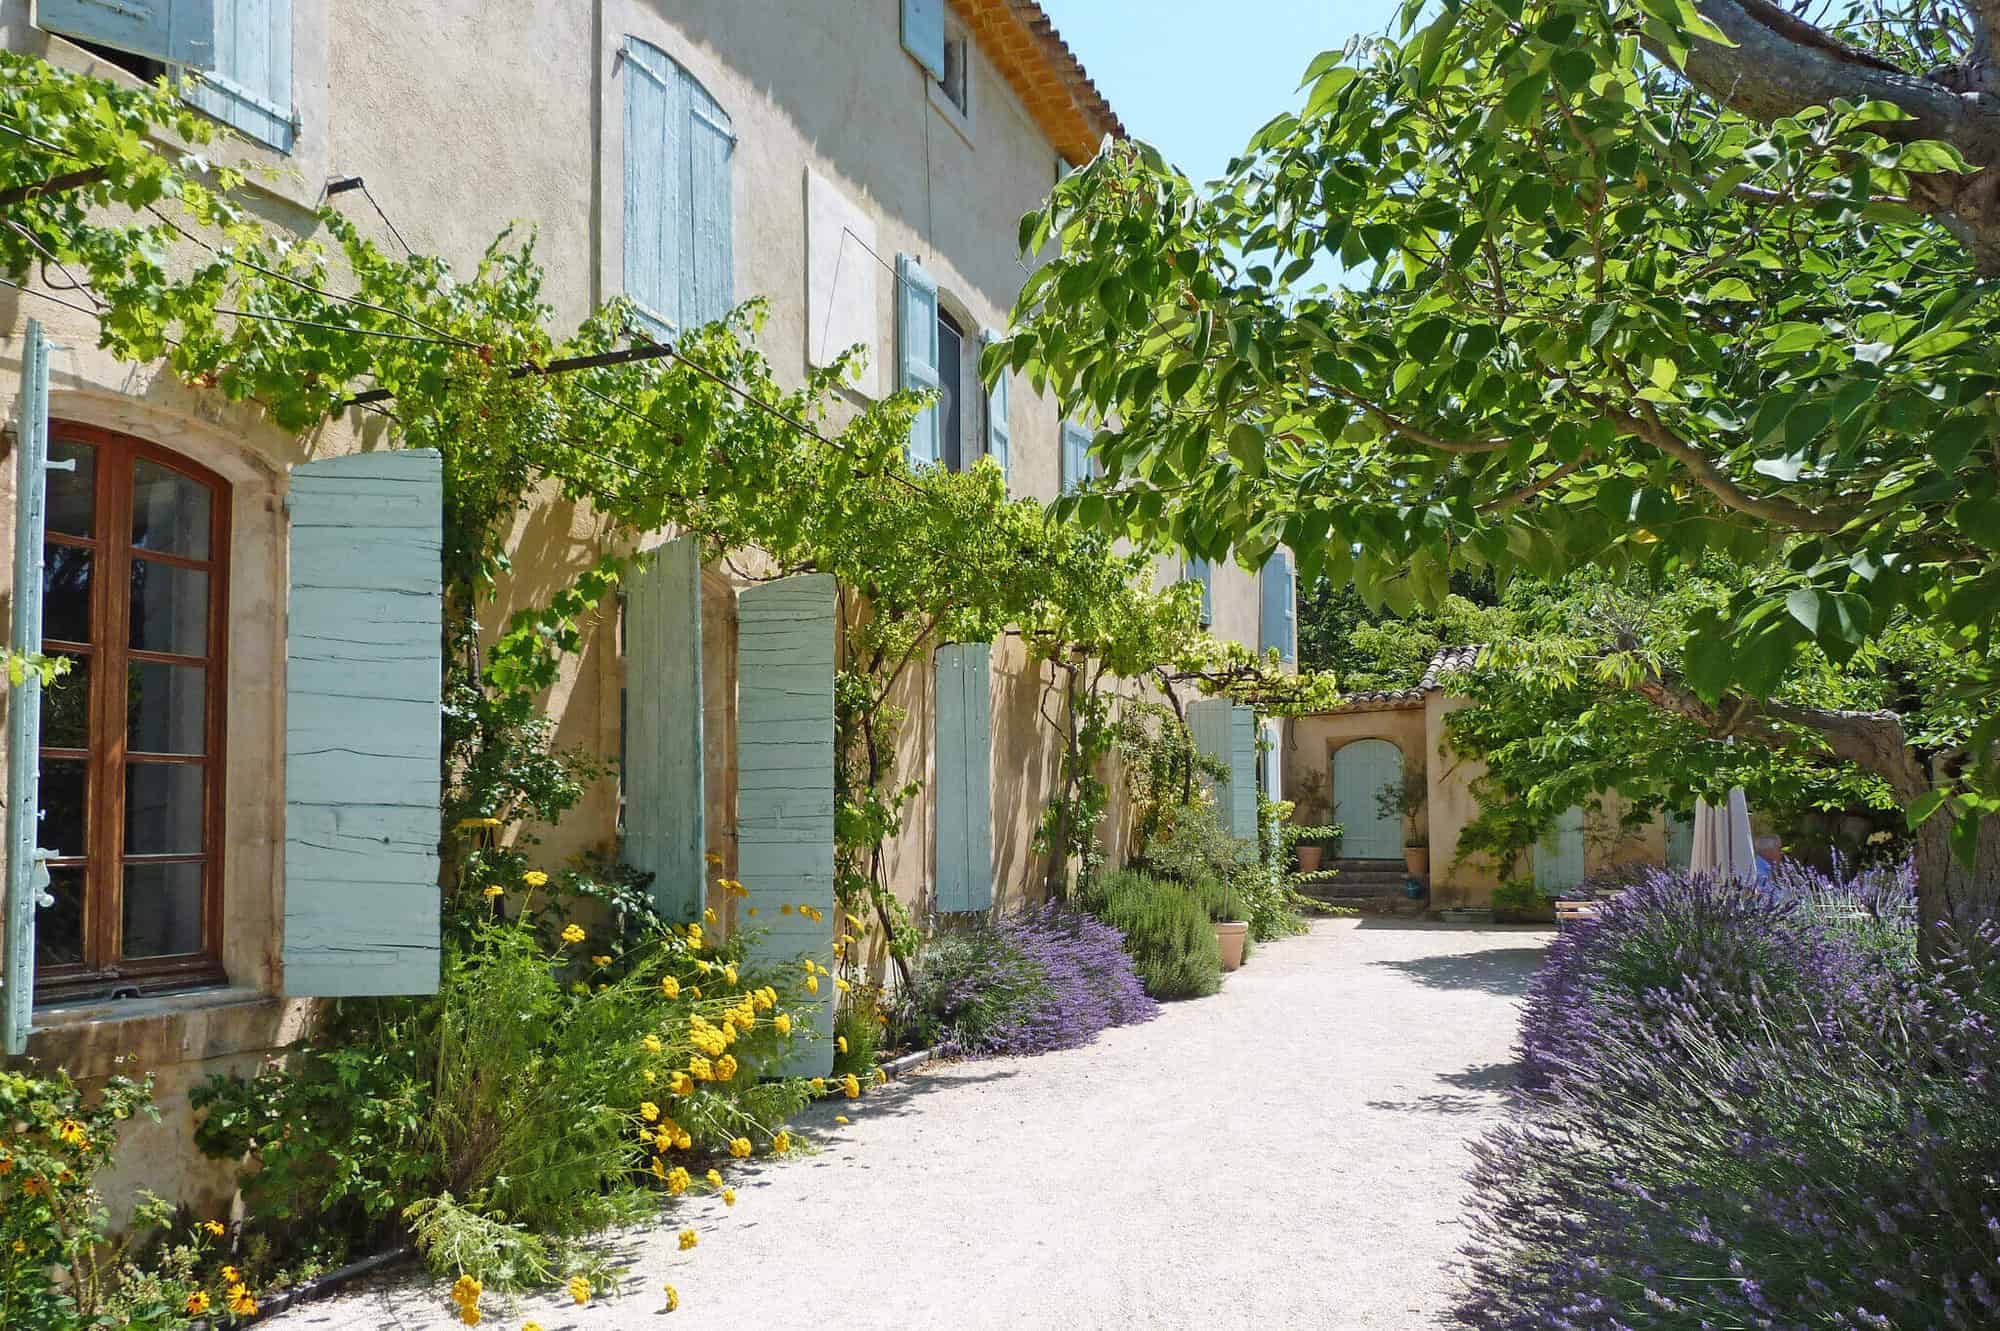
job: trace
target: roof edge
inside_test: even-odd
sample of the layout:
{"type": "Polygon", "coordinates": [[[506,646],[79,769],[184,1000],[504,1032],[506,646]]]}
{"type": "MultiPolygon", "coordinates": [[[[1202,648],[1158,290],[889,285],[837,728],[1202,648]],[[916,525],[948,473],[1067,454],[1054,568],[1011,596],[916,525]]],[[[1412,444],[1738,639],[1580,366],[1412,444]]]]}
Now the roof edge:
{"type": "Polygon", "coordinates": [[[1062,156],[1074,166],[1094,158],[1105,137],[1127,138],[1123,123],[1036,0],[951,0],[951,7],[983,51],[993,60],[1031,115],[1062,156]]]}

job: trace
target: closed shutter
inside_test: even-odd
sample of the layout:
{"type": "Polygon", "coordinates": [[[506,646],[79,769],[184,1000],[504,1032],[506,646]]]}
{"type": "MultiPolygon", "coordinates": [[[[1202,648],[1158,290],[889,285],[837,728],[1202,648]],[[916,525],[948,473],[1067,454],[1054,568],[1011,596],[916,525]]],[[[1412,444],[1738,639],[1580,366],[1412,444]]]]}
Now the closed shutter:
{"type": "MultiPolygon", "coordinates": [[[[937,292],[936,283],[912,256],[899,254],[897,264],[898,286],[898,341],[900,365],[899,387],[906,391],[927,391],[935,394],[940,388],[937,292]]],[[[921,410],[912,425],[908,456],[912,466],[936,465],[940,457],[940,412],[935,402],[921,410]]]]}
{"type": "Polygon", "coordinates": [[[292,75],[292,0],[216,0],[216,55],[214,67],[187,91],[189,102],[251,138],[290,153],[294,138],[292,75]]]}
{"type": "Polygon", "coordinates": [[[625,596],[626,722],[623,775],[625,802],[624,859],[632,867],[654,874],[650,890],[655,905],[668,919],[686,921],[700,916],[707,876],[706,851],[700,542],[685,536],[656,551],[650,563],[629,580],[625,596]]]}
{"type": "Polygon", "coordinates": [[[217,14],[215,0],[37,0],[36,23],[46,30],[196,70],[212,70],[216,62],[217,14]]]}
{"type": "Polygon", "coordinates": [[[1534,848],[1532,859],[1536,889],[1545,894],[1571,889],[1581,884],[1586,875],[1584,827],[1584,812],[1580,806],[1573,806],[1563,812],[1545,832],[1534,848]]]}
{"type": "Polygon", "coordinates": [[[734,304],[731,163],[735,141],[729,116],[708,92],[682,69],[681,74],[689,146],[688,225],[687,264],[683,271],[682,314],[691,326],[715,322],[725,318],[734,304]]]}
{"type": "MultiPolygon", "coordinates": [[[[745,588],[738,598],[738,873],[759,916],[750,955],[764,964],[798,965],[804,959],[831,970],[833,925],[797,913],[800,904],[834,915],[834,721],[833,702],[836,587],[831,575],[810,573],[745,588]]],[[[782,1070],[786,1075],[827,1075],[832,1068],[833,985],[822,978],[817,996],[799,1010],[800,1026],[821,1037],[809,1045],[802,1042],[782,1070]]]]}
{"type": "Polygon", "coordinates": [[[936,801],[937,909],[941,912],[983,911],[990,907],[993,899],[990,644],[952,644],[937,649],[935,669],[937,721],[934,788],[936,801]]]}
{"type": "MultiPolygon", "coordinates": [[[[1009,382],[1010,370],[1003,362],[987,392],[987,454],[995,460],[1005,477],[1010,475],[1011,429],[1009,414],[1009,382]]],[[[989,328],[982,336],[983,347],[990,347],[998,340],[999,334],[989,328]]]]}
{"type": "MultiPolygon", "coordinates": [[[[7,724],[6,897],[4,974],[4,1053],[11,1056],[23,1054],[32,1019],[36,913],[44,903],[48,876],[37,841],[39,814],[40,678],[32,669],[9,691],[7,724]]],[[[48,347],[40,320],[29,319],[26,326],[16,438],[16,521],[10,649],[19,656],[39,654],[42,644],[42,607],[48,442],[48,347]]]]}
{"type": "Polygon", "coordinates": [[[1063,494],[1080,488],[1089,477],[1089,448],[1092,436],[1088,428],[1067,420],[1062,424],[1060,489],[1063,494]]]}
{"type": "Polygon", "coordinates": [[[1294,632],[1294,575],[1290,552],[1281,549],[1274,552],[1263,568],[1260,580],[1260,652],[1278,651],[1281,663],[1292,664],[1295,660],[1294,632]]]}
{"type": "Polygon", "coordinates": [[[1221,760],[1228,770],[1222,778],[1209,783],[1213,791],[1217,818],[1229,835],[1248,840],[1256,838],[1257,769],[1254,709],[1222,699],[1205,699],[1188,704],[1188,721],[1196,750],[1204,756],[1221,760]]]}
{"type": "Polygon", "coordinates": [[[901,33],[903,46],[936,80],[944,77],[945,40],[944,0],[902,0],[901,17],[901,33]]]}
{"type": "Polygon", "coordinates": [[[287,630],[283,993],[320,997],[432,993],[438,986],[440,946],[439,838],[442,636],[442,479],[440,454],[430,450],[401,450],[331,457],[293,468],[290,498],[290,588],[287,630]]]}

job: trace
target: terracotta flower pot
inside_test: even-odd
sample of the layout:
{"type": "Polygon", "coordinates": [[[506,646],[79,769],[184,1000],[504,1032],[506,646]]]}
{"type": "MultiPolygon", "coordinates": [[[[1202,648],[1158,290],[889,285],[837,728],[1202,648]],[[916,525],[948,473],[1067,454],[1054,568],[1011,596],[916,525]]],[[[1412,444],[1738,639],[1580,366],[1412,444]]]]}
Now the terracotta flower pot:
{"type": "Polygon", "coordinates": [[[1215,922],[1213,926],[1221,956],[1221,967],[1224,972],[1234,971],[1242,965],[1249,926],[1248,922],[1215,922]]]}
{"type": "Polygon", "coordinates": [[[1429,869],[1429,850],[1427,846],[1405,846],[1405,854],[1407,871],[1412,877],[1423,878],[1427,876],[1429,869]]]}
{"type": "Polygon", "coordinates": [[[1323,853],[1323,847],[1316,844],[1299,844],[1296,849],[1299,868],[1302,873],[1312,873],[1319,870],[1323,853]]]}

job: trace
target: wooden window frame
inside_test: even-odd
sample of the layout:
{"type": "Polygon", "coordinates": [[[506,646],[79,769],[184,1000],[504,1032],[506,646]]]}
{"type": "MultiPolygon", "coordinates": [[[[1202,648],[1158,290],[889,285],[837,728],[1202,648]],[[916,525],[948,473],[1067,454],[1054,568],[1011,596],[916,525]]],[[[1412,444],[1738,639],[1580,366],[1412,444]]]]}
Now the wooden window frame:
{"type": "Polygon", "coordinates": [[[36,1001],[40,1003],[187,988],[226,981],[222,960],[228,610],[231,488],[225,479],[180,454],[144,439],[81,423],[51,421],[50,442],[89,444],[95,455],[91,538],[48,531],[45,543],[91,550],[91,644],[45,641],[45,652],[90,659],[89,743],[82,751],[44,744],[38,758],[85,761],[86,854],[50,860],[52,870],[84,864],[81,963],[37,964],[36,1001]],[[143,753],[144,760],[206,767],[201,851],[136,857],[133,862],[148,864],[203,863],[202,944],[199,952],[130,960],[122,959],[126,763],[128,759],[127,666],[133,662],[203,667],[205,753],[201,756],[143,753]],[[208,574],[207,655],[199,657],[130,647],[131,562],[135,557],[208,574]],[[210,491],[209,555],[204,560],[132,546],[133,470],[143,460],[193,480],[210,491]]]}

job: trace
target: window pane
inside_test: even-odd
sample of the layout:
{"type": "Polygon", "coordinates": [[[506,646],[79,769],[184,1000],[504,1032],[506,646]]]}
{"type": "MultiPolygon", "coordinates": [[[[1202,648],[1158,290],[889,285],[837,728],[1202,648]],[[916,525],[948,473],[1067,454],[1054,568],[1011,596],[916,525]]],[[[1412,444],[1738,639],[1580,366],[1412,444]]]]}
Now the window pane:
{"type": "Polygon", "coordinates": [[[202,890],[204,866],[200,863],[140,864],[126,866],[123,899],[122,953],[127,960],[200,952],[203,943],[202,890]]]}
{"type": "Polygon", "coordinates": [[[939,325],[938,370],[941,400],[938,407],[941,431],[941,464],[945,469],[955,472],[962,470],[964,462],[963,437],[963,418],[961,410],[962,338],[955,325],[941,317],[939,325]]]}
{"type": "Polygon", "coordinates": [[[43,622],[43,639],[76,642],[91,642],[91,593],[93,558],[91,551],[77,547],[51,544],[45,547],[43,622]]]}
{"type": "Polygon", "coordinates": [[[130,646],[135,649],[199,656],[206,655],[208,642],[208,573],[136,558],[132,561],[130,646]]]}
{"type": "Polygon", "coordinates": [[[125,853],[129,855],[172,854],[194,854],[203,852],[203,799],[205,764],[128,763],[125,817],[125,853]]]}
{"type": "Polygon", "coordinates": [[[205,754],[205,668],[145,662],[131,662],[128,666],[127,716],[129,749],[136,752],[187,754],[205,754]]]}
{"type": "Polygon", "coordinates": [[[188,477],[145,459],[134,465],[132,546],[204,559],[209,555],[210,489],[188,477]]]}
{"type": "Polygon", "coordinates": [[[47,447],[51,464],[74,460],[76,468],[72,471],[50,469],[46,474],[46,530],[88,538],[93,534],[95,451],[91,446],[63,439],[52,439],[47,447]]]}
{"type": "Polygon", "coordinates": [[[91,657],[69,657],[70,665],[68,672],[41,690],[41,746],[48,748],[84,749],[88,747],[89,690],[91,657]]]}
{"type": "Polygon", "coordinates": [[[38,967],[78,963],[82,961],[83,907],[85,868],[80,865],[67,866],[51,866],[49,892],[54,898],[54,905],[38,909],[35,928],[35,957],[38,967]]]}
{"type": "Polygon", "coordinates": [[[86,852],[87,824],[86,820],[87,766],[83,760],[44,758],[40,761],[38,848],[69,856],[83,856],[86,852]]]}

